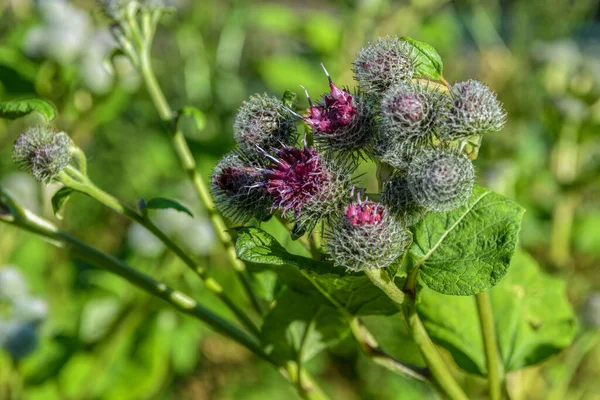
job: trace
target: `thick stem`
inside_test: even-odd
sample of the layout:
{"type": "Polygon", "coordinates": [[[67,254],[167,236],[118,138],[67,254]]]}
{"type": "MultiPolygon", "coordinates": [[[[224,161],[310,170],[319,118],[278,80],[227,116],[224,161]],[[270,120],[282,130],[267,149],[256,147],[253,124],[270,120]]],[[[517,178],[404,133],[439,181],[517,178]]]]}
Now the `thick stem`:
{"type": "Polygon", "coordinates": [[[387,270],[374,268],[372,269],[366,269],[364,272],[367,277],[371,280],[373,284],[381,290],[395,303],[400,307],[404,304],[406,295],[396,285],[392,279],[390,279],[386,271],[387,270]]]}
{"type": "Polygon", "coordinates": [[[404,311],[405,317],[410,327],[412,336],[420,350],[422,356],[431,373],[436,384],[436,388],[447,398],[453,400],[467,400],[468,398],[462,389],[458,384],[448,369],[431,340],[416,311],[414,303],[404,307],[404,311]]]}
{"type": "Polygon", "coordinates": [[[490,400],[500,400],[502,397],[502,389],[503,375],[502,366],[498,349],[492,310],[488,292],[483,292],[475,295],[479,317],[484,347],[485,352],[490,400]]]}
{"type": "Polygon", "coordinates": [[[149,219],[141,214],[136,210],[122,203],[113,196],[105,192],[94,184],[86,177],[73,168],[69,166],[61,176],[63,183],[69,187],[85,194],[93,198],[116,212],[129,218],[144,227],[162,242],[171,251],[179,258],[193,271],[201,278],[207,288],[223,302],[234,314],[243,325],[255,335],[259,337],[260,333],[255,323],[248,316],[246,312],[241,309],[227,296],[219,283],[210,277],[206,271],[200,266],[198,262],[191,257],[168,236],[161,230],[149,219]]]}
{"type": "MultiPolygon", "coordinates": [[[[410,284],[405,284],[405,288],[409,288],[407,294],[400,290],[388,276],[385,270],[370,269],[364,271],[374,285],[381,289],[404,313],[404,315],[410,327],[411,334],[416,343],[431,374],[438,390],[448,398],[454,400],[458,400],[467,399],[467,397],[446,366],[430,338],[417,313],[415,304],[411,294],[415,292],[415,286],[410,284]]],[[[416,285],[416,273],[412,277],[409,273],[410,280],[416,285]]]]}

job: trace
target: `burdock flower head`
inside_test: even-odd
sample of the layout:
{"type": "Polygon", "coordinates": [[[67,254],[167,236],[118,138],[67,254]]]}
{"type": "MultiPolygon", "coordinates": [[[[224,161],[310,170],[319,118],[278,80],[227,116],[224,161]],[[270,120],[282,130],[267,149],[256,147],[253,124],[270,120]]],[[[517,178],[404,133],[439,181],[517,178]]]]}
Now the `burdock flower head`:
{"type": "Polygon", "coordinates": [[[355,79],[359,82],[359,86],[363,91],[369,95],[381,95],[389,88],[393,85],[402,82],[407,82],[412,79],[415,69],[415,58],[413,54],[413,47],[407,42],[396,37],[387,37],[384,39],[379,38],[375,43],[371,43],[366,47],[362,48],[357,55],[354,65],[354,69],[355,79]]]}
{"type": "Polygon", "coordinates": [[[409,188],[407,178],[404,174],[396,173],[383,183],[381,194],[381,201],[387,208],[391,216],[408,226],[412,226],[419,222],[426,212],[424,208],[417,203],[409,188]]]}
{"type": "Polygon", "coordinates": [[[310,106],[310,115],[303,119],[314,131],[315,140],[324,145],[325,149],[342,152],[353,152],[363,150],[367,145],[374,131],[374,115],[365,98],[357,93],[353,95],[343,89],[338,88],[333,82],[324,65],[321,64],[329,81],[330,93],[325,94],[317,105],[313,104],[307,90],[303,87],[310,106]]]}
{"type": "Polygon", "coordinates": [[[350,271],[361,271],[367,269],[388,267],[407,250],[411,237],[410,232],[403,227],[400,222],[390,217],[385,206],[368,200],[362,202],[359,195],[356,202],[351,203],[347,206],[343,216],[333,224],[326,234],[325,249],[332,259],[335,266],[344,268],[350,271]]]}
{"type": "Polygon", "coordinates": [[[262,189],[258,186],[261,176],[261,170],[251,162],[245,159],[239,154],[234,152],[225,156],[214,168],[211,181],[211,191],[214,197],[217,208],[223,215],[235,222],[242,223],[248,222],[253,217],[260,221],[266,219],[270,214],[270,202],[262,189]]]}
{"type": "Polygon", "coordinates": [[[392,140],[399,142],[421,140],[427,140],[431,138],[433,129],[433,124],[436,116],[439,93],[425,85],[418,83],[401,83],[390,88],[386,93],[382,101],[381,108],[381,131],[392,140]]]}
{"type": "Polygon", "coordinates": [[[440,212],[450,211],[464,204],[472,192],[474,181],[474,169],[472,163],[465,155],[452,150],[430,149],[421,152],[415,157],[408,170],[407,180],[409,189],[416,203],[428,210],[440,212]]]}
{"type": "Polygon", "coordinates": [[[64,132],[56,133],[50,126],[34,126],[21,133],[14,144],[13,155],[13,159],[23,170],[31,172],[35,179],[41,182],[50,183],[69,163],[71,159],[71,140],[64,132]]]}
{"type": "Polygon", "coordinates": [[[235,118],[234,125],[234,137],[241,151],[248,157],[256,159],[262,159],[263,155],[259,148],[267,149],[278,145],[282,143],[288,145],[293,144],[295,137],[295,122],[292,114],[281,101],[273,97],[257,94],[249,98],[240,108],[235,118]]]}
{"type": "Polygon", "coordinates": [[[351,181],[351,169],[327,159],[315,149],[306,145],[302,148],[284,146],[278,149],[273,148],[274,155],[264,153],[271,163],[263,169],[261,186],[272,200],[272,208],[281,210],[282,214],[292,213],[297,223],[305,227],[309,232],[320,219],[329,217],[342,209],[345,195],[348,191],[351,181]]]}
{"type": "Polygon", "coordinates": [[[437,136],[442,140],[449,141],[467,138],[473,135],[489,133],[502,129],[506,121],[506,115],[501,104],[497,99],[494,93],[484,84],[475,80],[469,80],[465,82],[459,82],[452,86],[449,96],[444,96],[443,105],[440,109],[440,116],[437,120],[437,136]]]}

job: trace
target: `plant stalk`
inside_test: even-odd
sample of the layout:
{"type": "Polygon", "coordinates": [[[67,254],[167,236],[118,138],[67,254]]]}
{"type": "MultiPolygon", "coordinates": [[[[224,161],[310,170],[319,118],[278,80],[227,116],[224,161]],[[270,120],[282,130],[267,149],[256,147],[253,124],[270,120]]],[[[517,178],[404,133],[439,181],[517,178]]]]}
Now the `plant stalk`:
{"type": "MultiPolygon", "coordinates": [[[[412,296],[415,292],[415,287],[410,285],[405,293],[397,287],[393,280],[389,278],[385,270],[371,269],[366,269],[364,272],[374,285],[381,289],[403,312],[410,329],[411,334],[416,343],[429,370],[430,371],[436,387],[444,396],[452,400],[468,400],[467,396],[458,384],[445,364],[434,345],[420,319],[416,311],[416,305],[412,296]]],[[[414,275],[410,281],[416,283],[416,278],[414,275]]]]}
{"type": "MultiPolygon", "coordinates": [[[[172,132],[172,144],[183,168],[196,191],[206,210],[219,239],[225,249],[225,253],[230,263],[233,267],[253,306],[258,313],[262,315],[262,305],[253,289],[244,263],[238,259],[231,236],[227,231],[227,227],[224,221],[216,209],[214,202],[207,184],[201,175],[197,172],[195,160],[182,131],[175,126],[172,132]]],[[[174,114],[164,96],[153,70],[150,59],[149,45],[141,50],[139,68],[149,93],[162,120],[170,125],[173,121],[174,114]]]]}
{"type": "Polygon", "coordinates": [[[60,174],[61,180],[66,186],[87,195],[108,207],[116,212],[129,218],[144,227],[162,242],[171,251],[179,258],[193,271],[197,274],[211,292],[221,300],[246,328],[257,337],[261,334],[256,325],[248,316],[246,312],[241,309],[229,298],[220,284],[208,275],[205,270],[167,235],[161,230],[149,219],[131,207],[122,203],[117,199],[96,186],[91,180],[69,165],[64,172],[60,174]]]}
{"type": "Polygon", "coordinates": [[[503,375],[502,366],[497,343],[492,309],[488,292],[483,292],[475,295],[479,317],[483,341],[486,359],[488,381],[490,400],[501,400],[502,396],[503,375]]]}

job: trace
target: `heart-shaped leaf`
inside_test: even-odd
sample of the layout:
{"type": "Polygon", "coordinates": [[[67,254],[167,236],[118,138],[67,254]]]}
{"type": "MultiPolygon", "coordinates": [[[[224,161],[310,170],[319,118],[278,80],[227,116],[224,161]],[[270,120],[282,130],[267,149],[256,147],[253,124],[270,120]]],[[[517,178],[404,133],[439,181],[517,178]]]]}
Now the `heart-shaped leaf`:
{"type": "Polygon", "coordinates": [[[515,250],[522,217],[525,210],[514,201],[477,186],[466,204],[450,212],[444,213],[428,213],[413,229],[413,243],[409,251],[412,267],[420,268],[420,280],[430,288],[443,294],[456,295],[471,295],[487,290],[498,283],[506,273],[515,250]]]}

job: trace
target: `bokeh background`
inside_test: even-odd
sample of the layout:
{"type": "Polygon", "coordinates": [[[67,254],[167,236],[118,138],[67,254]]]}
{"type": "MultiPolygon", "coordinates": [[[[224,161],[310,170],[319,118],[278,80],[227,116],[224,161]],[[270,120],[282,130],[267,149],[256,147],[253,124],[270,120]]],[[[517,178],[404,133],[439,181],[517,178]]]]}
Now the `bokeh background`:
{"type": "MultiPolygon", "coordinates": [[[[433,45],[443,57],[445,78],[450,82],[476,78],[488,84],[504,103],[509,117],[506,129],[486,137],[476,164],[480,183],[520,202],[526,209],[520,241],[549,274],[563,278],[571,304],[580,317],[579,332],[573,346],[548,361],[508,376],[515,399],[600,399],[600,184],[600,8],[597,0],[405,0],[271,1],[177,0],[178,12],[165,18],[155,42],[153,58],[160,83],[174,109],[191,104],[204,112],[199,125],[187,120],[184,128],[202,173],[207,177],[216,161],[233,147],[232,119],[241,102],[251,94],[264,92],[279,96],[287,89],[298,91],[301,83],[315,96],[327,90],[327,82],[318,64],[323,61],[336,82],[353,87],[351,63],[360,47],[381,35],[408,35],[433,45]]],[[[6,351],[0,350],[0,399],[10,387],[29,399],[297,399],[297,393],[272,368],[194,320],[184,317],[119,280],[75,259],[35,237],[0,225],[0,274],[21,285],[20,298],[27,300],[39,323],[26,327],[22,336],[36,339],[36,349],[14,366],[6,351]]],[[[158,224],[198,257],[241,303],[245,299],[185,178],[138,76],[125,59],[113,56],[114,43],[93,1],[45,0],[0,0],[0,100],[38,96],[52,101],[59,114],[53,125],[69,134],[87,152],[91,176],[98,184],[129,203],[161,195],[178,199],[194,211],[196,218],[168,211],[157,213],[158,224]]],[[[219,303],[150,234],[83,196],[73,196],[61,225],[84,240],[194,295],[206,305],[224,313],[219,303]]],[[[427,386],[392,374],[364,359],[350,338],[307,365],[334,399],[424,399],[436,397],[427,386]]],[[[21,130],[40,121],[34,115],[15,121],[0,120],[0,184],[31,209],[53,219],[49,200],[56,187],[39,185],[10,162],[12,143],[21,130]]],[[[391,353],[408,362],[421,363],[400,318],[367,318],[367,324],[391,353]]],[[[461,375],[472,398],[486,398],[481,379],[461,375]]],[[[375,185],[373,166],[365,166],[365,185],[375,185]]],[[[274,225],[268,228],[283,240],[287,237],[274,225]]]]}

